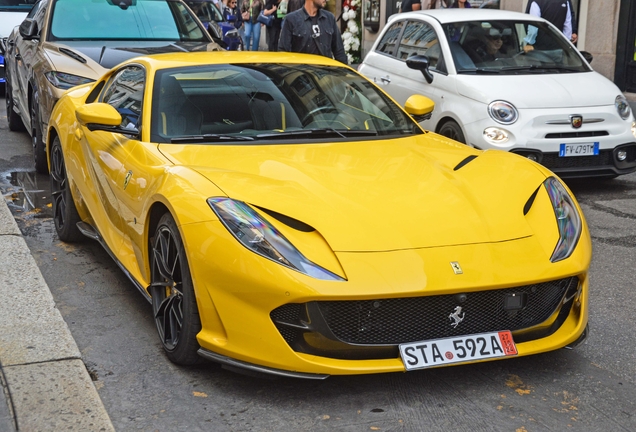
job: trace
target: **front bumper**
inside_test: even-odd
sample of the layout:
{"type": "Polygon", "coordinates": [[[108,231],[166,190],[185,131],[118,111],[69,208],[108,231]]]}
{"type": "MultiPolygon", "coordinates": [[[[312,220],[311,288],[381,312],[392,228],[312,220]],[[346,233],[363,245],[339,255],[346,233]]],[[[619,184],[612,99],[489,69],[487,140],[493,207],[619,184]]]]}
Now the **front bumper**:
{"type": "MultiPolygon", "coordinates": [[[[588,270],[591,257],[591,247],[588,230],[584,228],[579,244],[571,257],[557,263],[549,263],[549,256],[537,240],[531,237],[507,242],[366,254],[356,253],[338,253],[338,258],[347,273],[347,281],[339,282],[317,280],[288,269],[248,251],[234,239],[218,221],[182,226],[203,329],[197,336],[203,356],[236,367],[289,376],[290,371],[299,376],[315,377],[405,371],[404,365],[395,349],[398,339],[391,341],[388,351],[384,350],[385,343],[373,344],[352,356],[330,353],[342,349],[342,344],[357,345],[359,341],[346,341],[322,337],[334,331],[304,332],[303,340],[321,349],[302,350],[281,329],[279,317],[271,316],[272,312],[289,304],[307,305],[319,302],[372,303],[378,299],[412,299],[433,296],[453,297],[465,293],[469,298],[479,291],[502,290],[567,278],[574,280],[576,289],[559,294],[558,309],[548,311],[549,318],[530,329],[539,332],[528,337],[526,327],[516,329],[518,356],[534,354],[561,348],[577,340],[587,326],[588,270]],[[461,262],[464,274],[455,276],[450,265],[451,260],[461,262]],[[375,354],[379,347],[382,355],[375,354]]],[[[447,324],[451,310],[441,315],[442,325],[447,324]]],[[[418,315],[411,313],[401,319],[417,321],[418,315]]],[[[303,316],[290,317],[302,326],[303,316]]],[[[410,340],[424,337],[416,333],[410,340]]]]}
{"type": "Polygon", "coordinates": [[[633,114],[626,121],[619,117],[614,106],[600,106],[598,107],[540,109],[520,109],[518,121],[511,125],[498,125],[489,118],[484,118],[469,124],[465,125],[468,142],[479,148],[486,149],[493,148],[512,152],[529,157],[545,166],[562,177],[612,177],[636,171],[636,138],[632,133],[633,114]],[[559,157],[560,144],[585,144],[598,142],[599,155],[589,156],[559,157]],[[484,138],[484,130],[490,127],[495,127],[505,131],[509,138],[506,142],[499,144],[488,143],[484,138]],[[583,123],[580,128],[573,128],[572,117],[576,115],[582,117],[583,123]],[[620,150],[627,151],[627,157],[622,160],[617,156],[620,150]]]}

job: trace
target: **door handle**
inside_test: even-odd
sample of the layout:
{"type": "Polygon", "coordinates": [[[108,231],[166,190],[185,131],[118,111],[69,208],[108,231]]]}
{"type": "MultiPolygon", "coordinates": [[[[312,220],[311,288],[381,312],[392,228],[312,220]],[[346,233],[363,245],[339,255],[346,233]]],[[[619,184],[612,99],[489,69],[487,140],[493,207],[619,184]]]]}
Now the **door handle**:
{"type": "Polygon", "coordinates": [[[388,75],[386,76],[380,77],[380,79],[383,83],[387,84],[391,82],[391,80],[389,76],[388,75]]]}
{"type": "Polygon", "coordinates": [[[9,39],[7,42],[7,43],[9,46],[13,46],[15,45],[15,41],[13,39],[9,39]]]}
{"type": "Polygon", "coordinates": [[[14,55],[14,59],[19,61],[20,60],[22,59],[21,55],[17,53],[14,55]]]}

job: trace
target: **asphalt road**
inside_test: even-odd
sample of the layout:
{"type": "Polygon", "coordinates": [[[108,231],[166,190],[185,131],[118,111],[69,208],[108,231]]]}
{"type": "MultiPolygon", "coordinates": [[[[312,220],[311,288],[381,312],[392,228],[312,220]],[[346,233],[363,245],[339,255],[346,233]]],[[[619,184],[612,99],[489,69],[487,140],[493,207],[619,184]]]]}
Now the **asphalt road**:
{"type": "Polygon", "coordinates": [[[76,246],[59,242],[51,221],[48,176],[34,175],[28,134],[8,132],[5,115],[0,115],[0,191],[12,201],[10,205],[27,242],[82,353],[83,358],[116,429],[123,431],[323,431],[443,431],[456,430],[485,431],[636,431],[636,303],[632,300],[636,291],[636,199],[636,173],[603,183],[596,180],[569,182],[585,212],[593,238],[594,255],[591,272],[590,315],[590,335],[586,343],[573,350],[562,350],[530,357],[417,372],[351,377],[332,377],[322,382],[287,379],[273,380],[236,374],[210,364],[194,369],[176,367],[164,357],[151,316],[151,308],[100,246],[90,241],[76,246]]]}

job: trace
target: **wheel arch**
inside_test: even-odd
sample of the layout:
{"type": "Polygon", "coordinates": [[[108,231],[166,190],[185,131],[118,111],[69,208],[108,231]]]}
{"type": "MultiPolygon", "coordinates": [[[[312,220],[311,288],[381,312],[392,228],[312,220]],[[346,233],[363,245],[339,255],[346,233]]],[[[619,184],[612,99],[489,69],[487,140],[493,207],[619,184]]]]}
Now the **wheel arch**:
{"type": "MultiPolygon", "coordinates": [[[[59,133],[55,127],[51,127],[47,132],[46,142],[49,143],[54,143],[52,142],[56,139],[55,138],[59,137],[59,133]]],[[[47,155],[49,168],[50,170],[50,156],[52,145],[47,145],[47,155]]]]}

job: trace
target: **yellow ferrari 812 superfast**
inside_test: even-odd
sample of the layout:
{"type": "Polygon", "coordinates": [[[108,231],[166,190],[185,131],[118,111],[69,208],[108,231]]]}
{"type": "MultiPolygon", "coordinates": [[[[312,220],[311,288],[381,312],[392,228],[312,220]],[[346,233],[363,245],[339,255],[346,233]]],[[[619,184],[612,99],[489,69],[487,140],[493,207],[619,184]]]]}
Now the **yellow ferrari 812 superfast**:
{"type": "Polygon", "coordinates": [[[169,360],[184,366],[210,360],[226,366],[285,376],[320,379],[333,375],[406,371],[534,354],[579,344],[587,335],[588,271],[591,259],[591,239],[580,207],[567,187],[547,169],[522,157],[497,150],[479,151],[422,129],[416,123],[434,110],[430,100],[415,94],[402,107],[353,69],[323,57],[299,54],[214,52],[154,55],[127,60],[95,82],[68,90],[54,108],[47,137],[55,226],[60,239],[68,243],[89,237],[100,242],[152,305],[159,336],[169,360]]]}

